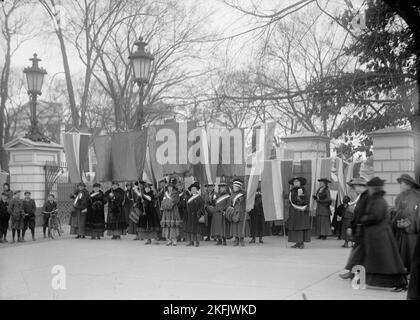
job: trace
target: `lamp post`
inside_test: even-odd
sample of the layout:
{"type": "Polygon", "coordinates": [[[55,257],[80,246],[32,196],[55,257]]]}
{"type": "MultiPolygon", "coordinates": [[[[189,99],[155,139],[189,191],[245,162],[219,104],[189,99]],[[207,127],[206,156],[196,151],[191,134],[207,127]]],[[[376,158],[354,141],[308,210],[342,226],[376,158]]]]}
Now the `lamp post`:
{"type": "Polygon", "coordinates": [[[43,135],[38,126],[36,111],[37,96],[42,94],[41,91],[44,77],[47,73],[45,69],[38,66],[38,62],[42,59],[38,59],[36,53],[34,53],[33,58],[29,59],[32,63],[32,66],[24,68],[24,74],[26,75],[27,85],[27,92],[31,99],[30,103],[31,107],[31,122],[29,132],[24,137],[33,141],[50,142],[48,138],[43,135]]]}
{"type": "Polygon", "coordinates": [[[147,43],[143,41],[143,37],[140,37],[139,40],[134,43],[137,47],[136,51],[130,54],[129,59],[130,59],[134,75],[134,79],[139,87],[139,103],[137,109],[137,115],[136,128],[141,129],[144,121],[143,109],[144,93],[145,85],[149,82],[151,70],[152,63],[154,58],[151,54],[145,51],[147,43]]]}

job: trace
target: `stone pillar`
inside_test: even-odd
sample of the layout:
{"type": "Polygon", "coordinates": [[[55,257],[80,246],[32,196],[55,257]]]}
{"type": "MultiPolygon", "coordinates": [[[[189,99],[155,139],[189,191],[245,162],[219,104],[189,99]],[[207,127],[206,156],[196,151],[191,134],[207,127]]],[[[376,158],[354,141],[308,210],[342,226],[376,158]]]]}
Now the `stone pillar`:
{"type": "Polygon", "coordinates": [[[401,174],[406,173],[414,177],[414,144],[415,132],[398,128],[386,128],[370,133],[369,135],[373,140],[373,155],[375,176],[379,177],[386,180],[385,186],[386,196],[389,205],[394,205],[396,196],[400,193],[400,186],[396,180],[401,174]]]}
{"type": "Polygon", "coordinates": [[[298,134],[282,138],[281,139],[286,145],[286,149],[293,149],[294,161],[298,161],[306,159],[310,159],[320,157],[327,157],[327,147],[330,143],[330,138],[316,134],[298,134]]]}
{"type": "Polygon", "coordinates": [[[45,198],[45,174],[44,167],[47,161],[52,162],[59,162],[60,158],[60,153],[64,150],[62,146],[53,142],[49,143],[35,142],[25,138],[16,138],[5,145],[5,149],[10,153],[10,161],[9,165],[10,171],[10,186],[12,190],[30,191],[33,199],[35,200],[37,208],[41,208],[44,204],[45,198]]]}

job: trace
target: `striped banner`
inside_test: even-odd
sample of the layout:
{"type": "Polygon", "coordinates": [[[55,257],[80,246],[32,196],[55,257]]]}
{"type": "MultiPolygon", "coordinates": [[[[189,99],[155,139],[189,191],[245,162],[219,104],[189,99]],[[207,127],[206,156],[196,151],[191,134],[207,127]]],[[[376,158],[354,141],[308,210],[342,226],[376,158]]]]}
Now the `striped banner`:
{"type": "Polygon", "coordinates": [[[112,174],[111,151],[111,135],[106,135],[102,136],[95,137],[93,141],[97,162],[95,176],[95,180],[99,182],[112,181],[112,174]]]}
{"type": "Polygon", "coordinates": [[[197,144],[197,150],[195,147],[193,151],[198,150],[195,155],[200,159],[199,163],[192,166],[193,175],[197,180],[202,185],[210,183],[210,184],[214,184],[216,181],[217,164],[211,164],[210,153],[210,142],[206,132],[203,127],[199,132],[200,134],[197,138],[195,144],[197,144]]]}
{"type": "Polygon", "coordinates": [[[255,152],[251,157],[251,166],[248,179],[247,188],[246,211],[248,212],[253,209],[254,206],[256,193],[260,179],[261,173],[264,169],[265,160],[269,160],[271,155],[271,151],[273,147],[273,141],[276,124],[275,122],[264,124],[264,127],[260,126],[253,129],[253,149],[255,152]]]}
{"type": "Polygon", "coordinates": [[[90,138],[91,135],[88,133],[72,132],[64,133],[64,147],[66,160],[69,172],[70,180],[73,183],[77,183],[82,181],[82,177],[83,169],[85,169],[88,161],[88,150],[90,138]]]}
{"type": "Polygon", "coordinates": [[[264,216],[266,221],[284,220],[284,212],[283,186],[281,160],[267,160],[264,164],[264,170],[261,177],[262,183],[261,190],[262,188],[262,196],[264,216]]]}
{"type": "Polygon", "coordinates": [[[310,201],[310,207],[311,215],[315,216],[316,207],[317,203],[312,197],[316,194],[316,192],[320,186],[319,179],[324,178],[331,180],[332,162],[332,158],[320,158],[316,159],[312,159],[312,181],[310,201]]]}
{"type": "Polygon", "coordinates": [[[340,158],[336,158],[336,173],[338,185],[338,196],[337,203],[341,205],[342,200],[346,194],[347,193],[346,182],[344,172],[344,161],[340,158]]]}
{"type": "Polygon", "coordinates": [[[241,177],[245,176],[245,166],[246,168],[245,159],[245,132],[243,128],[235,128],[235,130],[239,130],[241,133],[241,137],[242,145],[236,145],[234,137],[230,136],[229,143],[231,144],[223,143],[224,137],[220,137],[219,144],[220,148],[219,157],[219,162],[216,173],[218,177],[241,177]],[[241,164],[234,163],[235,159],[238,155],[237,153],[238,149],[242,154],[241,164]],[[227,159],[228,154],[229,152],[229,163],[223,163],[223,159],[227,159]]]}

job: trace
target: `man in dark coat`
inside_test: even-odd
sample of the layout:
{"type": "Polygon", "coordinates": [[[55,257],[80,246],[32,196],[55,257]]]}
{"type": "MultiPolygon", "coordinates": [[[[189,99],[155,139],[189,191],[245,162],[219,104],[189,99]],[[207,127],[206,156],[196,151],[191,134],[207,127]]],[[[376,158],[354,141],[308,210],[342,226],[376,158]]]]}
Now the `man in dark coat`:
{"type": "Polygon", "coordinates": [[[309,197],[304,187],[306,183],[306,179],[302,177],[296,177],[289,180],[289,183],[292,187],[289,194],[289,203],[290,201],[288,224],[288,242],[296,242],[291,248],[295,248],[304,249],[304,242],[311,242],[310,228],[309,207],[308,209],[309,201],[309,197]]]}
{"type": "Polygon", "coordinates": [[[137,193],[137,198],[135,206],[141,214],[140,214],[137,227],[138,236],[142,239],[146,239],[145,245],[152,244],[152,239],[158,239],[157,232],[159,231],[160,225],[159,215],[155,206],[155,194],[151,188],[151,184],[142,180],[140,183],[144,188],[136,188],[133,190],[137,193]]]}
{"type": "Polygon", "coordinates": [[[128,225],[123,211],[124,191],[119,186],[118,182],[114,181],[113,180],[111,189],[105,192],[105,198],[108,204],[108,213],[106,227],[107,225],[107,234],[112,236],[112,240],[121,239],[121,235],[125,235],[128,225]]]}
{"type": "Polygon", "coordinates": [[[77,187],[78,189],[71,198],[74,199],[73,208],[72,214],[70,220],[70,224],[71,228],[70,233],[71,235],[77,234],[76,239],[85,238],[85,230],[87,209],[89,196],[89,192],[87,191],[85,183],[80,182],[77,187]]]}
{"type": "Polygon", "coordinates": [[[104,193],[100,189],[101,185],[98,183],[93,183],[93,190],[90,195],[88,202],[88,207],[86,221],[86,234],[93,239],[100,239],[100,237],[103,237],[105,229],[105,217],[104,208],[106,201],[104,193]]]}

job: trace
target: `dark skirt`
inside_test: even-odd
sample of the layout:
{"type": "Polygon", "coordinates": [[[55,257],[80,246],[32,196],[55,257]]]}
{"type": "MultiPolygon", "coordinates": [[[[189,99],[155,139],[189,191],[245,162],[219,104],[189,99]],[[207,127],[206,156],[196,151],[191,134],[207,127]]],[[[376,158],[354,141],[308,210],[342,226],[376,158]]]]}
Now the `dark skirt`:
{"type": "Polygon", "coordinates": [[[347,234],[347,229],[350,228],[351,224],[351,218],[345,218],[342,220],[341,233],[341,239],[347,241],[351,241],[352,239],[347,234]]]}
{"type": "Polygon", "coordinates": [[[184,233],[185,235],[186,241],[199,241],[203,240],[203,235],[199,233],[186,232],[184,233]]]}
{"type": "Polygon", "coordinates": [[[301,243],[305,242],[309,242],[311,241],[311,237],[310,230],[308,229],[304,230],[289,230],[288,233],[288,242],[301,243]]]}
{"type": "Polygon", "coordinates": [[[82,213],[80,209],[74,209],[74,211],[71,216],[70,221],[70,227],[71,225],[70,234],[72,235],[85,236],[86,234],[85,230],[86,222],[86,213],[82,213]]]}
{"type": "Polygon", "coordinates": [[[359,245],[355,245],[352,249],[349,258],[345,267],[345,269],[351,271],[354,266],[363,264],[364,258],[365,253],[364,246],[360,244],[357,244],[359,245]]]}
{"type": "Polygon", "coordinates": [[[9,225],[9,223],[10,217],[0,217],[0,229],[3,233],[4,232],[8,229],[9,225]]]}
{"type": "Polygon", "coordinates": [[[256,237],[263,237],[264,233],[265,223],[264,215],[258,214],[253,214],[251,215],[250,216],[250,225],[251,237],[255,238],[256,237]]]}
{"type": "Polygon", "coordinates": [[[411,264],[414,256],[414,252],[418,235],[416,234],[408,234],[401,230],[398,230],[396,237],[397,244],[400,255],[403,261],[404,266],[407,270],[408,275],[409,274],[411,269],[411,264]]]}
{"type": "Polygon", "coordinates": [[[331,236],[332,234],[330,217],[328,216],[322,216],[318,215],[317,217],[316,215],[316,232],[315,230],[316,235],[321,236],[331,236]]]}
{"type": "Polygon", "coordinates": [[[379,274],[367,273],[366,276],[366,284],[370,286],[380,287],[387,288],[392,288],[407,285],[407,279],[406,275],[402,274],[389,275],[383,274],[379,274]]]}

